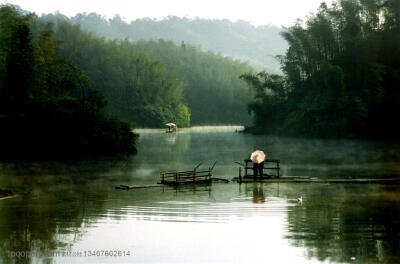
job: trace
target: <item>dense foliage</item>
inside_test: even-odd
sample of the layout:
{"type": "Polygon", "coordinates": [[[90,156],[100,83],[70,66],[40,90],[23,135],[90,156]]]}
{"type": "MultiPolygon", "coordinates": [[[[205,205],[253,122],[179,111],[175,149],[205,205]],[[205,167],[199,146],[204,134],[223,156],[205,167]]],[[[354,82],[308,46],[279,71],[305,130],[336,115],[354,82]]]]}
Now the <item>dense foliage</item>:
{"type": "Polygon", "coordinates": [[[105,114],[104,108],[106,103],[101,94],[91,88],[89,78],[71,61],[61,56],[57,49],[53,36],[54,32],[37,22],[37,18],[31,14],[25,14],[11,6],[6,5],[0,7],[0,144],[1,156],[12,156],[21,157],[25,155],[38,157],[43,155],[51,157],[62,155],[132,153],[135,149],[134,143],[136,136],[132,133],[129,125],[105,114]]]}
{"type": "Polygon", "coordinates": [[[120,40],[110,41],[81,30],[79,25],[73,25],[67,21],[58,21],[55,26],[55,39],[60,43],[59,48],[60,54],[73,60],[80,68],[84,69],[93,81],[93,86],[105,93],[111,110],[127,121],[134,122],[136,126],[153,127],[160,127],[169,122],[174,122],[182,126],[190,126],[190,111],[183,102],[183,91],[185,83],[176,72],[172,70],[163,62],[136,48],[133,44],[126,40],[120,40]]]}
{"type": "MultiPolygon", "coordinates": [[[[287,44],[280,35],[281,28],[273,25],[259,26],[257,27],[245,21],[232,22],[228,20],[204,19],[198,18],[194,19],[182,18],[170,16],[160,20],[147,18],[134,20],[128,23],[117,15],[111,19],[107,19],[96,13],[79,14],[69,19],[72,23],[81,25],[83,29],[100,36],[103,36],[109,39],[123,39],[127,38],[132,41],[162,39],[170,40],[179,45],[183,42],[191,45],[200,46],[203,51],[211,51],[246,61],[250,61],[251,64],[266,68],[271,71],[279,71],[279,63],[273,56],[283,54],[287,48],[287,44]]],[[[46,18],[50,19],[54,15],[50,15],[46,18]]]]}
{"type": "Polygon", "coordinates": [[[399,128],[396,124],[397,110],[400,103],[400,2],[396,0],[342,0],[329,7],[323,3],[316,14],[310,17],[305,23],[299,22],[282,33],[289,44],[289,49],[281,60],[284,77],[265,73],[242,75],[242,78],[254,87],[257,93],[254,101],[249,105],[249,109],[254,115],[254,126],[252,130],[264,133],[323,137],[390,137],[397,138],[400,134],[399,128]]]}
{"type": "MultiPolygon", "coordinates": [[[[58,15],[45,15],[44,20],[55,22],[55,38],[61,42],[60,49],[65,56],[71,56],[72,60],[85,70],[94,82],[94,86],[106,94],[112,110],[123,116],[125,120],[134,121],[137,126],[158,127],[166,122],[174,122],[181,126],[208,124],[248,124],[250,119],[246,112],[246,105],[251,99],[251,92],[242,80],[238,80],[238,76],[244,72],[252,71],[252,68],[245,63],[210,52],[204,52],[199,48],[183,42],[178,45],[171,41],[161,40],[146,40],[131,42],[126,39],[112,41],[97,37],[80,29],[79,25],[73,25],[64,16],[58,15]]],[[[106,21],[98,25],[104,25],[104,32],[109,32],[106,21]]]]}
{"type": "Polygon", "coordinates": [[[153,56],[166,62],[168,68],[175,69],[183,78],[187,84],[184,91],[184,96],[191,111],[192,124],[198,125],[217,124],[246,124],[250,123],[250,119],[246,111],[246,104],[251,101],[252,94],[246,85],[244,81],[237,79],[243,72],[252,71],[254,70],[245,63],[215,54],[211,52],[202,52],[199,48],[183,43],[179,47],[170,41],[159,40],[157,41],[141,41],[135,42],[135,46],[139,49],[147,52],[153,56]]]}

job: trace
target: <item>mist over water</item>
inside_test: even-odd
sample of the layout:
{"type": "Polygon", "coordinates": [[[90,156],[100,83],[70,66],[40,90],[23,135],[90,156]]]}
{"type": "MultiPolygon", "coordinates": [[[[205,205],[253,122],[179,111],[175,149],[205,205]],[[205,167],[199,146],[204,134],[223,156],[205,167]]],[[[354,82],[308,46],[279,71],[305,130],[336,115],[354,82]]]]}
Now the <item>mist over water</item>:
{"type": "Polygon", "coordinates": [[[163,187],[125,191],[113,189],[120,184],[133,185],[157,183],[161,171],[193,168],[201,162],[200,168],[208,168],[217,160],[213,175],[219,178],[231,179],[238,175],[238,166],[235,161],[242,162],[256,149],[263,150],[269,159],[280,159],[283,176],[308,176],[320,178],[370,178],[399,176],[399,144],[357,140],[313,140],[249,135],[235,132],[241,127],[197,127],[181,130],[177,133],[167,133],[163,130],[136,130],[140,135],[137,155],[128,157],[46,162],[0,163],[0,188],[18,190],[18,197],[0,200],[0,263],[234,263],[264,262],[273,263],[395,263],[400,261],[400,211],[399,186],[375,184],[258,184],[230,184],[195,185],[177,188],[163,187]],[[23,259],[10,256],[10,252],[16,252],[20,250],[89,252],[93,250],[109,250],[130,251],[130,256],[110,257],[105,256],[79,257],[32,257],[23,259]],[[300,195],[304,198],[302,204],[296,200],[300,195]]]}

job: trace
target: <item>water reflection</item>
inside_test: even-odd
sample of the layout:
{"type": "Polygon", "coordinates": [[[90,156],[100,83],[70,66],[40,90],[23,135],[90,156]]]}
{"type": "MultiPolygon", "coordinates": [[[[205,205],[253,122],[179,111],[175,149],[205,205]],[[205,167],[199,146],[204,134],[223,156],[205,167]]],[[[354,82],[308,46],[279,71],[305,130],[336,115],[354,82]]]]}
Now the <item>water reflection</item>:
{"type": "Polygon", "coordinates": [[[67,250],[83,236],[86,228],[90,226],[93,220],[90,216],[91,210],[102,211],[104,200],[108,200],[108,189],[101,183],[108,182],[112,184],[114,177],[123,178],[125,159],[108,159],[84,160],[65,162],[50,162],[46,163],[34,162],[27,162],[15,164],[11,163],[3,163],[0,173],[0,185],[17,191],[18,196],[14,198],[0,201],[0,263],[31,263],[33,259],[29,256],[21,258],[10,258],[10,253],[17,252],[49,251],[61,249],[67,250]]]}
{"type": "Polygon", "coordinates": [[[171,263],[246,263],[250,262],[295,263],[351,263],[354,256],[356,263],[400,263],[400,187],[387,185],[327,184],[264,184],[260,183],[195,185],[176,188],[164,187],[126,191],[114,190],[115,185],[153,184],[158,181],[160,171],[175,169],[190,169],[202,161],[205,167],[219,160],[213,173],[220,178],[231,179],[239,173],[235,161],[242,161],[255,149],[263,149],[269,158],[280,158],[284,175],[308,175],[314,177],[383,177],[399,175],[399,144],[365,141],[308,140],[248,135],[234,132],[236,128],[196,128],[180,130],[175,135],[156,130],[142,130],[139,142],[139,155],[109,159],[81,160],[60,162],[0,163],[0,187],[18,191],[18,197],[0,201],[0,263],[132,263],[159,263],[161,259],[171,263]],[[21,259],[8,257],[9,251],[56,250],[83,250],[109,248],[111,243],[114,248],[135,251],[132,256],[119,259],[99,258],[35,258],[21,259]],[[303,203],[299,204],[296,198],[302,195],[303,203]]]}
{"type": "Polygon", "coordinates": [[[260,185],[256,184],[253,185],[253,203],[263,203],[265,202],[264,189],[262,182],[260,185]]]}
{"type": "Polygon", "coordinates": [[[400,229],[400,216],[399,212],[400,206],[399,199],[393,201],[394,196],[398,197],[400,190],[399,186],[381,185],[323,185],[316,188],[307,188],[306,199],[302,206],[288,212],[289,228],[290,233],[288,237],[295,246],[307,247],[308,257],[323,260],[329,259],[334,262],[348,262],[351,258],[355,258],[362,263],[400,263],[400,229]]]}

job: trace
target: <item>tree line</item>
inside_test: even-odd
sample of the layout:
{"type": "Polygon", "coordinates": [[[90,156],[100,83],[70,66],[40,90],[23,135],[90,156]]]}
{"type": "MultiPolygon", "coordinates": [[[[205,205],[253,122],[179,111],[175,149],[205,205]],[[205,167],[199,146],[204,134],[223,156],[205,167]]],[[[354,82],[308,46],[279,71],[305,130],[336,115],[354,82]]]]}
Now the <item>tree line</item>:
{"type": "Polygon", "coordinates": [[[89,154],[97,155],[136,152],[135,145],[136,135],[132,133],[130,125],[106,113],[105,109],[106,101],[103,96],[90,85],[90,79],[85,72],[80,69],[75,62],[62,55],[58,48],[51,25],[43,24],[35,15],[24,12],[12,6],[2,5],[0,9],[0,122],[1,126],[0,135],[0,157],[38,157],[45,156],[50,157],[89,154]]]}
{"type": "Polygon", "coordinates": [[[396,0],[340,0],[329,6],[322,2],[316,14],[309,17],[305,22],[299,21],[282,34],[290,46],[285,55],[279,57],[284,76],[261,72],[257,74],[245,74],[241,76],[256,92],[254,99],[248,106],[249,110],[253,115],[254,126],[248,130],[261,133],[308,136],[313,137],[354,137],[399,138],[400,132],[396,123],[398,107],[400,103],[400,35],[400,2],[396,0]]]}
{"type": "MultiPolygon", "coordinates": [[[[93,81],[95,87],[106,94],[112,111],[119,114],[126,120],[134,122],[136,126],[145,127],[160,127],[166,122],[175,122],[182,126],[212,124],[247,124],[251,121],[246,110],[246,104],[251,101],[252,92],[246,85],[244,81],[237,79],[243,72],[252,72],[253,68],[244,62],[210,52],[203,52],[201,48],[182,41],[178,45],[172,41],[163,39],[153,40],[141,40],[133,42],[129,38],[111,40],[94,35],[81,29],[87,25],[76,24],[74,18],[70,19],[60,14],[41,16],[42,21],[52,22],[55,26],[55,38],[62,43],[60,49],[65,56],[70,56],[80,67],[86,71],[93,81]]],[[[115,28],[110,28],[106,20],[97,23],[98,32],[105,36],[115,28]]]]}
{"type": "Polygon", "coordinates": [[[226,19],[208,19],[196,18],[192,19],[173,16],[169,16],[162,19],[143,18],[128,22],[118,15],[108,19],[101,15],[96,13],[81,13],[69,18],[66,17],[61,14],[52,14],[44,16],[50,18],[56,16],[60,18],[67,19],[74,24],[79,24],[85,30],[108,39],[123,39],[127,38],[132,41],[163,39],[172,41],[179,46],[182,41],[201,48],[202,51],[211,51],[245,61],[249,61],[253,65],[273,71],[279,72],[279,63],[273,56],[283,54],[287,48],[287,44],[280,34],[283,28],[273,25],[255,26],[248,22],[243,20],[234,22],[226,19]]]}
{"type": "Polygon", "coordinates": [[[183,91],[185,83],[176,71],[172,70],[162,61],[151,56],[147,53],[140,50],[128,40],[107,40],[82,30],[79,25],[74,25],[64,20],[57,20],[53,25],[55,39],[60,43],[58,48],[61,55],[67,57],[84,70],[91,79],[95,88],[104,93],[109,104],[109,110],[116,115],[138,127],[161,127],[168,122],[173,122],[183,126],[190,126],[190,111],[183,99],[183,91]]]}

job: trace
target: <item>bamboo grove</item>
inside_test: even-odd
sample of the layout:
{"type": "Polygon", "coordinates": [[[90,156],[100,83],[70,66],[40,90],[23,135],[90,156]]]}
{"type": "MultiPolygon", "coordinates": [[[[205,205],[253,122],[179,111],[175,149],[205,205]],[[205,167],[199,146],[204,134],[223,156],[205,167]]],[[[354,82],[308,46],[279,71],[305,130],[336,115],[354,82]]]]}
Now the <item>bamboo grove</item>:
{"type": "Polygon", "coordinates": [[[262,72],[258,74],[244,74],[240,77],[255,88],[256,96],[248,108],[254,118],[254,126],[249,131],[273,134],[315,137],[353,137],[398,138],[400,130],[396,124],[397,112],[400,100],[400,2],[396,0],[344,0],[332,3],[329,7],[323,2],[317,13],[309,17],[305,22],[299,21],[293,26],[285,30],[282,34],[289,44],[289,48],[284,56],[279,57],[284,75],[280,76],[262,72]]]}

